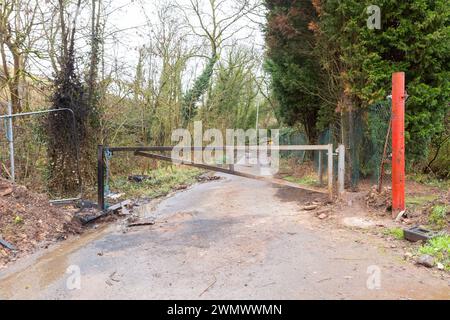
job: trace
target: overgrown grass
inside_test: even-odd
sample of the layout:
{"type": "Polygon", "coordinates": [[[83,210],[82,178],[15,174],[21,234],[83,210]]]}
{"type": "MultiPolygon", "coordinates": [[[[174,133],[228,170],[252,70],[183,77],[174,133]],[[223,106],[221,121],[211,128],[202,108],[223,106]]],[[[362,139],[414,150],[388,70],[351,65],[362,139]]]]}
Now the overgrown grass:
{"type": "Polygon", "coordinates": [[[443,229],[447,227],[447,214],[450,210],[449,206],[441,205],[435,205],[432,209],[430,214],[428,218],[428,221],[430,225],[433,229],[437,229],[439,230],[443,229]]]}
{"type": "Polygon", "coordinates": [[[399,228],[386,228],[383,232],[384,235],[393,237],[398,240],[400,240],[404,239],[404,233],[403,229],[399,228]]]}
{"type": "Polygon", "coordinates": [[[173,166],[169,166],[156,169],[146,173],[149,177],[138,183],[133,181],[129,181],[127,176],[123,176],[115,177],[110,183],[110,188],[112,192],[125,193],[127,197],[140,198],[148,197],[153,198],[166,195],[176,188],[181,185],[189,185],[195,183],[197,178],[203,171],[196,169],[173,166]]]}
{"type": "Polygon", "coordinates": [[[435,257],[436,261],[444,265],[445,270],[450,271],[450,235],[443,235],[434,238],[430,240],[422,246],[418,250],[420,254],[425,254],[435,257]]]}
{"type": "Polygon", "coordinates": [[[287,176],[283,178],[284,180],[301,185],[310,186],[319,186],[320,183],[319,182],[317,178],[311,175],[308,175],[300,178],[292,176],[287,176]]]}

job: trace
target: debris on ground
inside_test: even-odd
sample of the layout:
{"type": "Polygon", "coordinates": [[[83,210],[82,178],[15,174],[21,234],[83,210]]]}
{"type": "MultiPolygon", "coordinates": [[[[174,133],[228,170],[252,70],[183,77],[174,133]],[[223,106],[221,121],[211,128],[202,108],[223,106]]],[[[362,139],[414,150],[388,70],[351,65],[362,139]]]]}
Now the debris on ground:
{"type": "Polygon", "coordinates": [[[15,251],[16,249],[15,247],[8,242],[4,240],[0,237],[0,244],[6,248],[10,250],[11,250],[15,251]]]}
{"type": "Polygon", "coordinates": [[[8,187],[9,188],[4,188],[0,189],[0,196],[4,196],[2,197],[10,195],[13,191],[13,189],[8,187]]]}
{"type": "Polygon", "coordinates": [[[13,184],[7,180],[0,178],[0,228],[2,243],[0,247],[0,268],[9,262],[16,259],[22,255],[31,252],[38,247],[40,243],[65,239],[68,235],[81,233],[81,224],[74,217],[74,211],[51,205],[47,196],[31,192],[26,187],[13,184]],[[11,250],[4,245],[7,243],[16,250],[11,250]]]}
{"type": "Polygon", "coordinates": [[[413,242],[422,241],[426,241],[430,239],[431,239],[432,235],[431,231],[428,230],[419,226],[418,226],[405,230],[404,231],[404,238],[409,241],[413,242]]]}
{"type": "Polygon", "coordinates": [[[125,196],[125,193],[111,193],[106,196],[109,199],[113,200],[117,200],[125,196]]]}
{"type": "Polygon", "coordinates": [[[417,264],[422,265],[428,268],[433,268],[435,264],[435,260],[432,256],[428,255],[421,255],[417,260],[417,264]]]}
{"type": "Polygon", "coordinates": [[[198,176],[197,179],[200,182],[216,181],[221,179],[221,177],[220,176],[212,175],[209,172],[198,176]]]}
{"type": "Polygon", "coordinates": [[[366,203],[367,207],[378,210],[380,210],[380,212],[385,213],[386,211],[390,211],[392,207],[392,199],[391,195],[392,193],[391,188],[387,187],[383,188],[382,192],[378,192],[377,187],[378,186],[373,186],[368,193],[365,198],[366,203]]]}
{"type": "Polygon", "coordinates": [[[151,179],[151,177],[147,175],[132,175],[128,177],[128,180],[132,182],[141,183],[146,180],[151,179]]]}
{"type": "Polygon", "coordinates": [[[134,205],[131,200],[126,200],[111,206],[105,211],[108,213],[117,213],[119,210],[128,209],[126,208],[131,209],[134,205]]]}
{"type": "Polygon", "coordinates": [[[329,216],[327,214],[323,213],[319,215],[318,218],[322,220],[327,218],[329,216]]]}
{"type": "Polygon", "coordinates": [[[155,225],[156,221],[152,218],[152,219],[143,220],[139,220],[136,222],[131,222],[126,226],[129,227],[148,226],[150,226],[155,225]]]}
{"type": "Polygon", "coordinates": [[[126,200],[119,203],[110,206],[104,211],[100,211],[96,209],[94,210],[83,210],[77,213],[76,216],[83,225],[85,225],[104,217],[112,215],[110,214],[125,215],[130,215],[130,210],[134,207],[135,203],[130,200],[126,200]]]}
{"type": "Polygon", "coordinates": [[[182,184],[177,186],[173,189],[176,191],[185,190],[188,188],[188,185],[184,184],[182,184]]]}
{"type": "Polygon", "coordinates": [[[318,207],[319,206],[314,204],[312,205],[307,205],[302,208],[303,210],[308,211],[312,211],[317,209],[318,207]]]}

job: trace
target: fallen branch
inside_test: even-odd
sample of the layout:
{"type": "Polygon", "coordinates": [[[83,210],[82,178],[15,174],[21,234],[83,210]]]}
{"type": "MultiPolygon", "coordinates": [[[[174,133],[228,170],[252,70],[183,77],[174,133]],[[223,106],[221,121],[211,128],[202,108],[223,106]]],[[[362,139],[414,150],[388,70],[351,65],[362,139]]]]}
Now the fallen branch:
{"type": "Polygon", "coordinates": [[[205,293],[217,282],[217,279],[213,274],[214,280],[199,296],[200,297],[205,293]]]}

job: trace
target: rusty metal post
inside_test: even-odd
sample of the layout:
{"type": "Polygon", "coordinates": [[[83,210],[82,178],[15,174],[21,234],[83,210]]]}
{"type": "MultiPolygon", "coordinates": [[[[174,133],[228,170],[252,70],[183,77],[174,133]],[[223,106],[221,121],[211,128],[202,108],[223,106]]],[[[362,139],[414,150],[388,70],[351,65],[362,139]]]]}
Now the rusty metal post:
{"type": "Polygon", "coordinates": [[[98,175],[97,181],[98,187],[98,203],[99,209],[104,210],[105,210],[104,186],[104,176],[105,172],[104,163],[104,149],[103,145],[98,145],[98,169],[97,167],[98,175]]]}
{"type": "Polygon", "coordinates": [[[405,103],[406,99],[405,82],[405,72],[395,72],[392,77],[392,214],[395,219],[397,217],[398,213],[405,210],[405,103]]]}

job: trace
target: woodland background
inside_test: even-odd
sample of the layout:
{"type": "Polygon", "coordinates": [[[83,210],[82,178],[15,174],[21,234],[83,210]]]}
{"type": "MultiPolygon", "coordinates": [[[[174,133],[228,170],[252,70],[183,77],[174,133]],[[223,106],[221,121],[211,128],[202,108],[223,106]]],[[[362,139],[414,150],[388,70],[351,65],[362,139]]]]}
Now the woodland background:
{"type": "MultiPolygon", "coordinates": [[[[345,143],[349,148],[350,174],[365,177],[368,173],[367,146],[383,143],[389,118],[389,103],[386,97],[390,94],[391,74],[396,71],[406,71],[408,98],[406,110],[408,172],[424,179],[450,179],[450,85],[450,43],[449,2],[444,0],[378,1],[334,0],[180,0],[176,1],[76,0],[0,0],[0,114],[7,114],[6,102],[11,101],[15,113],[47,109],[71,108],[76,114],[76,137],[72,135],[70,114],[59,113],[49,116],[19,119],[14,121],[18,178],[20,182],[46,190],[53,195],[76,192],[80,182],[76,174],[75,145],[80,144],[82,180],[88,187],[96,184],[96,145],[170,145],[172,129],[191,126],[194,120],[203,120],[205,128],[281,128],[284,136],[303,136],[306,143],[345,143]],[[381,30],[367,29],[367,7],[374,4],[381,8],[381,30]],[[370,117],[375,106],[388,117],[370,117]]],[[[116,171],[155,169],[157,165],[125,158],[116,162],[116,171]]],[[[5,131],[2,124],[0,142],[1,176],[8,177],[8,153],[5,131]]]]}

